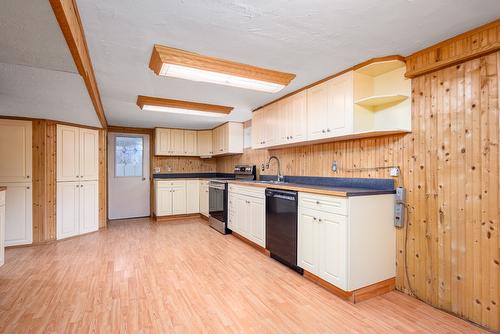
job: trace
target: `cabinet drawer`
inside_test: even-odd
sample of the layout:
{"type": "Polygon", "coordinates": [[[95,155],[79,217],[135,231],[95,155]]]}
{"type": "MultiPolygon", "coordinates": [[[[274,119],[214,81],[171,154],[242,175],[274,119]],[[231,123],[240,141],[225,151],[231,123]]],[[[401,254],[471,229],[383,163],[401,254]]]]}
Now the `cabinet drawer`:
{"type": "Polygon", "coordinates": [[[5,204],[5,197],[6,191],[0,191],[0,206],[6,205],[5,204]]]}
{"type": "Polygon", "coordinates": [[[157,188],[163,188],[180,187],[184,187],[186,186],[186,182],[185,180],[181,181],[177,180],[163,180],[159,181],[155,181],[155,184],[157,188]]]}
{"type": "Polygon", "coordinates": [[[305,208],[313,209],[331,213],[343,215],[347,215],[347,198],[331,196],[318,195],[306,193],[299,192],[299,206],[305,208]]]}
{"type": "Polygon", "coordinates": [[[246,186],[236,185],[230,184],[228,188],[230,193],[239,194],[241,195],[254,197],[259,198],[265,198],[265,188],[250,186],[246,186]]]}

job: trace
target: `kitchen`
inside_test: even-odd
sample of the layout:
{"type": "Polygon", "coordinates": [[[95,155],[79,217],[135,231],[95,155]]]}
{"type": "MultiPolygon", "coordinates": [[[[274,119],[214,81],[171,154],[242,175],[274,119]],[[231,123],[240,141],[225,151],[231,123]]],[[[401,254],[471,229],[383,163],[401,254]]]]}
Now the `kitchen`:
{"type": "Polygon", "coordinates": [[[380,1],[375,4],[320,2],[324,10],[279,1],[259,5],[244,1],[162,3],[152,0],[139,4],[82,0],[49,0],[33,5],[23,0],[2,6],[1,20],[6,22],[0,45],[5,52],[0,58],[0,331],[8,333],[39,329],[43,331],[154,332],[424,332],[479,333],[499,330],[498,253],[499,190],[498,168],[500,29],[497,2],[450,4],[380,1]],[[349,24],[355,10],[361,18],[359,25],[349,24]],[[444,22],[444,10],[454,11],[444,22]]]}

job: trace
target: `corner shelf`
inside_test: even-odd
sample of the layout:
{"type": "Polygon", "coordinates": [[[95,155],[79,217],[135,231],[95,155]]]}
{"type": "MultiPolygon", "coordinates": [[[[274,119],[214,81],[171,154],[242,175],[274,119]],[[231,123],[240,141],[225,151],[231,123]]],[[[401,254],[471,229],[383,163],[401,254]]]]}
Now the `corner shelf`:
{"type": "Polygon", "coordinates": [[[393,94],[395,95],[377,95],[371,96],[364,98],[355,101],[355,104],[365,107],[369,107],[370,108],[382,105],[391,104],[395,104],[403,101],[407,99],[409,97],[408,96],[397,94],[393,94]]]}

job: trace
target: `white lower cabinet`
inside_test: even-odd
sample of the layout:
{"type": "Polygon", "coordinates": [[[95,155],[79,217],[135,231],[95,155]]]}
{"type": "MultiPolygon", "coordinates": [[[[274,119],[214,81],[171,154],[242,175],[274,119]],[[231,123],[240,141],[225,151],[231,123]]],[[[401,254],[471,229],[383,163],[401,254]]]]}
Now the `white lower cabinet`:
{"type": "Polygon", "coordinates": [[[393,194],[352,197],[346,198],[299,193],[298,215],[298,266],[345,291],[352,291],[391,278],[395,276],[395,231],[392,218],[394,203],[394,198],[393,194]]]}
{"type": "Polygon", "coordinates": [[[200,180],[199,201],[199,209],[200,213],[207,217],[209,216],[209,181],[205,180],[200,180]]]}
{"type": "Polygon", "coordinates": [[[228,228],[262,247],[265,247],[265,189],[263,188],[229,185],[229,207],[228,228]]]}
{"type": "Polygon", "coordinates": [[[201,212],[200,211],[200,181],[198,180],[187,180],[186,183],[186,210],[188,214],[197,213],[201,212]]]}
{"type": "MultiPolygon", "coordinates": [[[[201,209],[200,198],[200,180],[155,180],[155,216],[165,216],[187,214],[199,213],[201,209]]],[[[208,211],[208,191],[206,194],[207,202],[206,206],[202,209],[208,211]]]]}
{"type": "Polygon", "coordinates": [[[32,202],[32,183],[6,183],[1,185],[7,186],[7,189],[5,193],[5,199],[6,203],[5,208],[5,246],[23,245],[32,243],[32,211],[33,207],[32,202]]]}
{"type": "Polygon", "coordinates": [[[81,234],[92,232],[98,230],[98,217],[99,213],[98,200],[98,181],[86,181],[82,182],[57,182],[57,239],[62,239],[81,234]]]}

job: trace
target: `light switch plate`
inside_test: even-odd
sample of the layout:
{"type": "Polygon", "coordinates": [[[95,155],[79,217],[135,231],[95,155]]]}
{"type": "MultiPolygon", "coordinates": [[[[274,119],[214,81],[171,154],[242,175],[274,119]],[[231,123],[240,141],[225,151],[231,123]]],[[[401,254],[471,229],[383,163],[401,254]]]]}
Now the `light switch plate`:
{"type": "Polygon", "coordinates": [[[399,176],[400,174],[400,169],[397,167],[394,167],[390,168],[390,176],[395,177],[399,176]]]}

